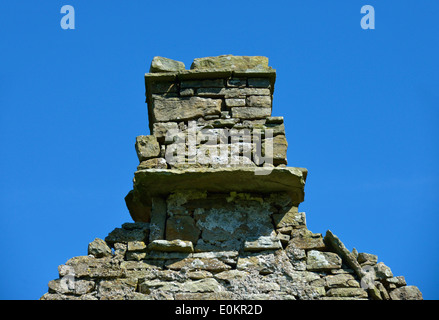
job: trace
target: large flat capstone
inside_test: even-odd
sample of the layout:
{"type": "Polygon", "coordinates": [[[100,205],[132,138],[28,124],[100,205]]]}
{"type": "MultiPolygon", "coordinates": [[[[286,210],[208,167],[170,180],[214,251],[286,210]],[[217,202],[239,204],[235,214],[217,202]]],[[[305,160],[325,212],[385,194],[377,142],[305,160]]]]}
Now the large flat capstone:
{"type": "Polygon", "coordinates": [[[255,175],[255,168],[243,167],[238,168],[197,168],[181,170],[177,169],[150,169],[135,171],[134,186],[140,193],[150,197],[157,196],[165,196],[176,191],[189,190],[198,190],[210,192],[225,193],[234,191],[237,192],[260,193],[287,192],[290,195],[294,202],[298,204],[304,200],[304,188],[307,169],[291,167],[274,167],[269,174],[263,175],[255,175]]]}

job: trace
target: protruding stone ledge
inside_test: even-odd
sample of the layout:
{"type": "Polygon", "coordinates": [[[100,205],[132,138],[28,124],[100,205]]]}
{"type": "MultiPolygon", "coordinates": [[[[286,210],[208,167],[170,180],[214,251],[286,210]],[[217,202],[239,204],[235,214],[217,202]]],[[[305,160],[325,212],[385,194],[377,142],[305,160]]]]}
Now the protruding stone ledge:
{"type": "MultiPolygon", "coordinates": [[[[305,176],[303,168],[287,167],[283,167],[267,168],[266,175],[255,175],[255,168],[246,167],[240,167],[236,168],[197,168],[183,170],[175,169],[156,169],[140,170],[135,172],[134,185],[137,190],[144,196],[150,197],[157,196],[164,196],[174,192],[188,189],[222,193],[233,192],[246,192],[265,193],[284,192],[288,193],[296,204],[303,202],[304,198],[304,194],[305,176]]],[[[256,168],[258,170],[262,170],[265,168],[256,168]]]]}

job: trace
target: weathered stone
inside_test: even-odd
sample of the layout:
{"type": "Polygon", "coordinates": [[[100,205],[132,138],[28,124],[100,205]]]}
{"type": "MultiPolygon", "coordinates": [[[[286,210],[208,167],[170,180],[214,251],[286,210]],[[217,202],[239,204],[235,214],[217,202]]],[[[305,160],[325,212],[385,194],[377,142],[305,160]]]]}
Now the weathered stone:
{"type": "Polygon", "coordinates": [[[94,281],[84,280],[75,279],[74,277],[68,278],[70,277],[63,277],[63,278],[50,281],[48,285],[49,289],[49,293],[69,294],[80,295],[86,294],[92,292],[95,287],[94,281]]]}
{"type": "Polygon", "coordinates": [[[384,284],[390,289],[394,289],[402,286],[406,286],[407,284],[405,278],[402,276],[398,276],[396,277],[388,278],[384,279],[384,284]]]}
{"type": "Polygon", "coordinates": [[[178,190],[193,189],[211,192],[256,192],[263,190],[268,193],[271,192],[288,192],[293,202],[298,204],[303,201],[304,194],[303,189],[304,185],[303,174],[301,170],[296,168],[273,168],[265,175],[255,175],[255,169],[251,168],[240,167],[238,168],[222,168],[214,169],[206,168],[181,170],[175,169],[154,169],[139,171],[135,172],[135,183],[134,187],[148,195],[169,194],[178,190]],[[190,181],[197,181],[196,185],[190,181]]]}
{"type": "Polygon", "coordinates": [[[405,286],[392,290],[390,293],[390,298],[393,300],[423,300],[422,294],[421,293],[419,289],[415,286],[405,286]]]}
{"type": "Polygon", "coordinates": [[[366,253],[358,253],[357,260],[360,264],[369,263],[367,264],[373,265],[377,263],[378,259],[379,258],[375,255],[366,253]]]}
{"type": "Polygon", "coordinates": [[[376,277],[380,280],[383,280],[388,278],[392,278],[393,276],[391,269],[382,262],[379,263],[374,266],[374,268],[376,277]]]}
{"type": "Polygon", "coordinates": [[[195,90],[192,88],[185,88],[180,90],[180,96],[183,97],[187,97],[194,96],[195,94],[195,90]]]}
{"type": "Polygon", "coordinates": [[[268,236],[262,236],[257,239],[258,240],[250,241],[245,241],[244,246],[244,251],[256,251],[273,250],[282,249],[282,246],[280,241],[275,235],[272,235],[268,236]]]}
{"type": "Polygon", "coordinates": [[[379,281],[376,285],[376,286],[380,292],[381,298],[383,300],[390,300],[390,296],[387,291],[383,284],[380,282],[379,281]]]}
{"type": "Polygon", "coordinates": [[[91,255],[95,256],[96,258],[100,258],[110,256],[112,256],[112,252],[111,249],[104,240],[97,238],[92,242],[88,244],[88,254],[91,255]]]}
{"type": "Polygon", "coordinates": [[[158,157],[160,153],[160,146],[156,138],[152,135],[148,135],[146,136],[140,136],[136,137],[136,141],[135,146],[138,158],[140,162],[156,157],[158,157]]]}
{"type": "Polygon", "coordinates": [[[223,291],[219,292],[214,292],[192,293],[187,293],[189,292],[181,293],[176,293],[175,298],[175,300],[232,300],[235,295],[231,292],[223,291]]]}
{"type": "Polygon", "coordinates": [[[129,278],[148,279],[152,279],[156,278],[156,274],[150,271],[157,271],[162,264],[156,260],[142,260],[140,261],[123,261],[120,266],[121,269],[125,275],[129,278]]]}
{"type": "Polygon", "coordinates": [[[245,78],[232,78],[227,80],[227,86],[230,87],[246,87],[247,85],[247,79],[245,78]]]}
{"type": "Polygon", "coordinates": [[[185,282],[182,286],[182,291],[190,292],[194,293],[201,292],[199,293],[210,292],[219,292],[224,290],[224,288],[213,278],[207,278],[205,279],[185,282]]]}
{"type": "Polygon", "coordinates": [[[271,108],[272,106],[272,101],[271,96],[248,96],[246,101],[246,105],[249,107],[264,108],[271,108]]]}
{"type": "Polygon", "coordinates": [[[278,135],[273,138],[273,164],[276,165],[283,164],[287,164],[287,152],[288,144],[286,139],[284,135],[278,135]]]}
{"type": "Polygon", "coordinates": [[[336,275],[329,275],[324,278],[326,283],[325,284],[326,287],[331,288],[358,288],[360,287],[360,283],[356,280],[354,276],[350,274],[338,274],[336,275]]]}
{"type": "Polygon", "coordinates": [[[150,294],[155,290],[160,290],[166,292],[173,292],[180,291],[181,289],[181,284],[176,282],[171,282],[154,279],[155,280],[147,280],[141,281],[138,285],[138,289],[140,293],[146,294],[150,294]]]}
{"type": "Polygon", "coordinates": [[[220,55],[222,56],[199,58],[195,58],[191,66],[191,69],[201,70],[218,69],[243,70],[253,69],[254,70],[267,70],[271,69],[268,65],[268,58],[261,56],[244,56],[224,55],[220,55]]]}
{"type": "Polygon", "coordinates": [[[297,227],[300,226],[305,226],[306,222],[305,213],[301,212],[300,214],[298,211],[298,207],[296,206],[292,206],[289,208],[284,208],[280,210],[280,213],[277,213],[272,215],[274,223],[276,228],[281,228],[291,226],[297,227]]]}
{"type": "Polygon", "coordinates": [[[193,247],[192,242],[188,241],[178,240],[154,240],[148,245],[148,249],[151,250],[155,251],[174,252],[192,252],[194,251],[193,247]]]}
{"type": "Polygon", "coordinates": [[[328,290],[326,294],[330,297],[338,297],[357,298],[367,298],[368,296],[367,291],[363,289],[359,288],[334,288],[329,290],[328,290]]]}
{"type": "Polygon", "coordinates": [[[122,243],[126,244],[130,241],[144,241],[148,239],[149,235],[149,223],[139,222],[134,223],[126,223],[122,225],[122,228],[117,228],[110,233],[105,239],[106,242],[111,245],[115,243],[122,243]]]}
{"type": "Polygon", "coordinates": [[[152,82],[150,86],[150,91],[153,95],[158,93],[164,95],[162,94],[176,93],[178,90],[177,85],[175,82],[167,81],[162,81],[158,82],[152,82]]]}
{"type": "Polygon", "coordinates": [[[179,128],[178,129],[178,124],[174,122],[157,122],[153,124],[153,134],[160,143],[165,143],[167,135],[167,134],[172,137],[178,132],[179,128]]]}
{"type": "Polygon", "coordinates": [[[195,97],[171,98],[158,98],[153,100],[152,107],[152,112],[153,122],[181,121],[194,119],[200,117],[213,114],[221,115],[221,105],[222,101],[219,99],[204,98],[193,96],[195,97]]]}
{"type": "Polygon", "coordinates": [[[323,271],[333,269],[337,269],[341,268],[342,261],[340,257],[336,254],[331,252],[322,252],[315,250],[310,250],[307,254],[307,270],[318,271],[323,271]]]}
{"type": "Polygon", "coordinates": [[[291,234],[292,238],[291,238],[290,242],[294,247],[305,250],[324,250],[326,247],[321,234],[315,234],[308,230],[304,228],[302,229],[297,229],[293,230],[291,234]]]}
{"type": "Polygon", "coordinates": [[[152,200],[151,215],[150,230],[149,241],[152,242],[152,241],[164,239],[167,213],[167,203],[163,198],[159,197],[153,197],[152,200]]]}
{"type": "Polygon", "coordinates": [[[187,271],[200,270],[205,270],[211,272],[219,272],[226,271],[232,268],[218,259],[214,258],[185,258],[185,259],[178,261],[167,266],[168,269],[174,270],[178,270],[183,269],[187,271]]]}
{"type": "Polygon", "coordinates": [[[193,280],[198,280],[213,277],[213,275],[211,272],[204,270],[198,270],[194,271],[190,271],[186,273],[187,277],[193,280]]]}
{"type": "Polygon", "coordinates": [[[222,88],[226,85],[224,79],[207,79],[205,80],[189,80],[181,81],[181,88],[222,88]]]}
{"type": "Polygon", "coordinates": [[[238,257],[236,269],[243,271],[251,271],[249,272],[256,271],[262,274],[268,274],[273,273],[276,269],[276,260],[273,254],[265,254],[257,254],[238,257]]]}
{"type": "Polygon", "coordinates": [[[225,99],[225,103],[227,107],[244,107],[246,104],[246,99],[239,99],[236,98],[232,99],[225,99]]]}
{"type": "Polygon", "coordinates": [[[163,158],[155,158],[147,160],[141,162],[137,168],[137,170],[154,169],[167,169],[167,163],[165,159],[163,158]]]}
{"type": "Polygon", "coordinates": [[[127,243],[127,251],[137,251],[146,249],[147,247],[145,243],[146,242],[140,241],[131,241],[127,243]]]}
{"type": "Polygon", "coordinates": [[[153,73],[168,72],[174,72],[178,71],[185,70],[185,66],[183,62],[178,61],[163,57],[162,57],[157,56],[153,58],[150,68],[149,72],[153,73]]]}
{"type": "Polygon", "coordinates": [[[244,278],[250,275],[249,274],[248,272],[234,269],[232,270],[225,271],[215,274],[214,276],[216,279],[225,281],[229,282],[229,283],[234,281],[235,280],[244,278]]]}
{"type": "Polygon", "coordinates": [[[324,237],[324,241],[327,246],[331,248],[340,255],[345,263],[351,268],[352,268],[357,275],[360,279],[366,274],[362,269],[356,258],[345,246],[338,237],[333,234],[329,229],[324,237]]]}
{"type": "Polygon", "coordinates": [[[108,257],[98,259],[93,256],[79,256],[71,259],[66,262],[66,264],[59,267],[59,273],[60,277],[72,275],[76,278],[81,278],[85,277],[90,278],[110,278],[121,277],[123,273],[119,266],[119,262],[108,257]]]}
{"type": "Polygon", "coordinates": [[[110,280],[100,281],[98,288],[98,297],[102,300],[123,300],[127,298],[130,294],[135,292],[137,285],[137,279],[118,279],[114,280],[110,280]]]}
{"type": "Polygon", "coordinates": [[[196,227],[194,219],[191,217],[186,215],[180,216],[175,215],[167,219],[166,228],[166,239],[171,240],[178,239],[190,241],[195,244],[196,244],[200,235],[201,231],[196,227]]]}
{"type": "Polygon", "coordinates": [[[139,197],[139,195],[135,190],[131,190],[126,196],[124,200],[129,211],[131,218],[136,222],[144,222],[146,223],[150,221],[151,209],[151,207],[143,202],[142,201],[139,197]]]}
{"type": "Polygon", "coordinates": [[[268,78],[248,78],[248,86],[251,87],[266,88],[270,88],[270,79],[268,78]]]}
{"type": "Polygon", "coordinates": [[[271,108],[246,107],[232,107],[231,110],[232,116],[233,118],[246,119],[260,119],[265,118],[271,115],[271,108]]]}

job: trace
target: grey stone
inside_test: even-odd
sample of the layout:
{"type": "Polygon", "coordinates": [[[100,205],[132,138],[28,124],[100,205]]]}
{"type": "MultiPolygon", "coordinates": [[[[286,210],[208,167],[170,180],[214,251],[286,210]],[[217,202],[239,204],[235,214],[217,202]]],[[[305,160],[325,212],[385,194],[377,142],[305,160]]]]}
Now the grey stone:
{"type": "Polygon", "coordinates": [[[152,201],[151,214],[150,228],[149,239],[150,242],[157,240],[164,239],[167,213],[167,205],[166,200],[160,197],[154,197],[150,200],[152,201]]]}
{"type": "Polygon", "coordinates": [[[136,137],[136,141],[135,146],[138,158],[140,162],[156,157],[158,157],[160,153],[160,146],[156,138],[152,135],[148,135],[146,136],[140,136],[136,137]]]}
{"type": "Polygon", "coordinates": [[[272,101],[271,96],[248,96],[246,101],[246,105],[249,107],[266,108],[271,108],[272,106],[272,101]]]}
{"type": "Polygon", "coordinates": [[[155,251],[174,252],[179,252],[190,253],[194,251],[193,245],[192,242],[188,241],[178,240],[179,239],[175,240],[155,240],[150,243],[149,242],[148,249],[151,250],[155,251]]]}
{"type": "Polygon", "coordinates": [[[232,107],[231,110],[232,116],[233,118],[246,119],[260,119],[268,117],[271,115],[271,108],[246,107],[232,107]]]}
{"type": "Polygon", "coordinates": [[[88,254],[91,255],[95,256],[96,258],[100,258],[110,256],[112,256],[112,252],[111,249],[104,240],[97,238],[92,242],[88,244],[88,254]]]}
{"type": "Polygon", "coordinates": [[[307,254],[307,270],[316,271],[322,271],[341,268],[342,260],[337,254],[330,252],[322,252],[314,250],[310,250],[307,254]]]}
{"type": "Polygon", "coordinates": [[[423,300],[422,294],[419,289],[415,286],[405,286],[392,290],[390,293],[390,298],[393,300],[423,300]]]}
{"type": "Polygon", "coordinates": [[[343,260],[350,268],[354,270],[354,271],[360,279],[365,276],[365,272],[362,269],[356,258],[345,246],[338,237],[333,234],[329,229],[324,237],[324,241],[327,246],[331,248],[341,256],[343,260]]]}
{"type": "Polygon", "coordinates": [[[150,72],[152,73],[169,72],[174,72],[178,71],[185,70],[185,66],[183,62],[178,61],[163,57],[162,57],[157,56],[153,58],[150,68],[150,72]]]}
{"type": "Polygon", "coordinates": [[[217,99],[205,98],[193,96],[188,98],[185,97],[181,98],[158,98],[153,100],[152,107],[152,118],[153,122],[181,121],[194,119],[208,115],[216,114],[221,115],[221,107],[222,99],[217,99]]]}
{"type": "Polygon", "coordinates": [[[270,79],[268,78],[248,78],[248,86],[251,87],[266,88],[270,88],[270,79]]]}
{"type": "Polygon", "coordinates": [[[261,56],[244,56],[224,55],[213,57],[195,58],[191,66],[191,69],[204,70],[219,69],[242,70],[246,70],[250,69],[255,70],[266,70],[271,69],[268,65],[268,58],[261,56]]]}
{"type": "Polygon", "coordinates": [[[167,169],[167,163],[165,159],[163,158],[155,158],[147,160],[141,162],[137,168],[137,170],[156,169],[167,169]]]}

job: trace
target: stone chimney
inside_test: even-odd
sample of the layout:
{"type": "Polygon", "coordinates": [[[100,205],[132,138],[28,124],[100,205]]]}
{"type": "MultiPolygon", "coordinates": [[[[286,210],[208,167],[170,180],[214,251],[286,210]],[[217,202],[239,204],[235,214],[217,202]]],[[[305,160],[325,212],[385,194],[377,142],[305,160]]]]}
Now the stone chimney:
{"type": "Polygon", "coordinates": [[[394,277],[390,269],[371,254],[348,250],[338,237],[328,230],[325,236],[307,230],[305,213],[299,211],[299,204],[303,202],[307,169],[287,166],[287,145],[283,116],[272,116],[273,99],[276,71],[269,66],[267,57],[224,55],[195,59],[188,71],[182,62],[155,56],[145,79],[150,134],[137,137],[135,144],[139,164],[134,174],[133,187],[125,199],[131,217],[134,221],[112,231],[104,240],[96,239],[88,245],[88,255],[72,258],[59,268],[59,279],[49,282],[49,291],[41,299],[177,299],[235,300],[246,299],[423,299],[417,287],[407,286],[404,277],[394,277]]]}

